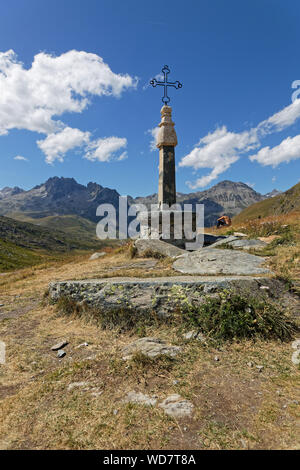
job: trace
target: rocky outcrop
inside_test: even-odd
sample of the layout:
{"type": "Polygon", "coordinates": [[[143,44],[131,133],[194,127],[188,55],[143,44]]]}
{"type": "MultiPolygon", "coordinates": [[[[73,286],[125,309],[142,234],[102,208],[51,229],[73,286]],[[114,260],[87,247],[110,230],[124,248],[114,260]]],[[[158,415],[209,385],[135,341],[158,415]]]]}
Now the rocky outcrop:
{"type": "MultiPolygon", "coordinates": [[[[282,298],[285,294],[285,286],[280,281],[262,277],[254,278],[247,276],[214,277],[210,276],[179,276],[177,277],[155,278],[111,278],[96,280],[52,282],[49,287],[49,294],[51,301],[56,302],[62,297],[67,298],[79,303],[84,303],[100,312],[117,311],[121,309],[128,311],[128,315],[132,315],[137,318],[150,313],[155,312],[157,316],[164,318],[173,315],[177,308],[185,308],[189,305],[197,306],[205,302],[208,296],[213,295],[224,290],[233,289],[245,294],[263,298],[282,298]]],[[[294,299],[288,298],[287,303],[294,299]]]]}
{"type": "Polygon", "coordinates": [[[272,272],[267,268],[262,266],[264,258],[237,251],[229,250],[222,250],[215,248],[206,248],[185,254],[177,258],[173,264],[175,270],[185,274],[202,275],[218,275],[222,274],[231,275],[254,275],[269,274],[272,272]]]}

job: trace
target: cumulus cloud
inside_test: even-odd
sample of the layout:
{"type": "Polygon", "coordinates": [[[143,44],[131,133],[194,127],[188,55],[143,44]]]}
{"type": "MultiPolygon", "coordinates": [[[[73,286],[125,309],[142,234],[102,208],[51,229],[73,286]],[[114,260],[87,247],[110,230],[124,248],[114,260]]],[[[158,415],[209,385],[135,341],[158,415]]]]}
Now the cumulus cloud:
{"type": "Polygon", "coordinates": [[[269,165],[275,167],[284,162],[288,163],[289,162],[300,158],[300,135],[293,137],[289,137],[285,139],[278,145],[272,148],[267,146],[259,150],[259,152],[249,157],[251,161],[256,161],[265,166],[269,165]]]}
{"type": "Polygon", "coordinates": [[[119,156],[117,156],[117,152],[122,149],[126,148],[127,144],[127,138],[109,137],[95,140],[91,142],[88,147],[88,150],[85,156],[88,160],[93,161],[107,162],[113,160],[111,159],[123,160],[128,157],[126,151],[119,156]]]}
{"type": "Polygon", "coordinates": [[[18,155],[14,157],[14,160],[21,161],[27,161],[29,160],[25,157],[20,155],[18,155]]]}
{"type": "Polygon", "coordinates": [[[225,125],[201,139],[194,149],[179,162],[179,167],[192,167],[196,170],[202,168],[209,168],[213,170],[208,174],[197,179],[194,183],[188,182],[187,183],[191,189],[201,188],[206,186],[229,168],[234,163],[239,159],[238,153],[248,151],[256,147],[258,144],[257,131],[254,129],[240,133],[229,132],[225,125]]]}
{"type": "Polygon", "coordinates": [[[90,139],[90,132],[83,132],[80,130],[75,128],[65,127],[61,132],[49,134],[44,140],[38,140],[37,144],[46,156],[46,162],[51,164],[56,160],[62,162],[66,153],[71,150],[77,147],[81,147],[88,144],[90,139]]]}
{"type": "Polygon", "coordinates": [[[159,127],[155,127],[155,128],[147,130],[147,133],[151,135],[152,139],[151,137],[150,147],[150,151],[154,151],[157,150],[156,143],[157,145],[157,140],[159,129],[159,127]]]}
{"type": "MultiPolygon", "coordinates": [[[[205,136],[199,142],[189,154],[183,157],[179,164],[180,167],[191,167],[197,170],[201,168],[209,168],[213,170],[210,173],[199,178],[194,183],[186,182],[193,189],[204,187],[217,178],[223,173],[244,154],[260,146],[260,142],[263,137],[274,132],[278,132],[294,124],[300,116],[300,99],[296,99],[293,103],[263,121],[255,128],[238,133],[228,131],[226,127],[224,126],[205,136]]],[[[250,157],[251,162],[255,160],[264,165],[270,165],[275,166],[284,161],[289,161],[298,158],[298,138],[289,138],[273,149],[266,147],[262,149],[256,154],[250,157]]]]}
{"type": "Polygon", "coordinates": [[[82,112],[88,105],[92,96],[111,95],[118,98],[126,89],[136,87],[137,83],[136,79],[128,75],[115,74],[100,56],[82,51],[72,50],[56,57],[43,52],[36,55],[30,68],[26,70],[12,49],[0,54],[0,134],[6,134],[11,129],[25,129],[42,133],[50,134],[59,130],[64,127],[63,123],[53,118],[67,112],[82,112]]]}
{"type": "Polygon", "coordinates": [[[273,115],[266,120],[262,121],[257,127],[258,130],[262,135],[267,134],[274,132],[280,131],[290,126],[295,123],[298,118],[299,120],[300,114],[300,99],[296,99],[294,102],[273,115]]]}

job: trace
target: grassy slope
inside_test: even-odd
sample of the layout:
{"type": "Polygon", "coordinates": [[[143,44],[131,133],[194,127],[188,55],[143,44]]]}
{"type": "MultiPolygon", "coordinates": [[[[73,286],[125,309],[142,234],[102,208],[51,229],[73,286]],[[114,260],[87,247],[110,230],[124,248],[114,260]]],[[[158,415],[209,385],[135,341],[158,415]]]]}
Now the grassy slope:
{"type": "Polygon", "coordinates": [[[94,224],[80,220],[74,222],[73,217],[64,216],[63,220],[59,217],[50,217],[42,220],[48,228],[26,222],[22,222],[6,217],[0,216],[0,272],[28,266],[34,265],[58,254],[62,255],[68,253],[73,250],[100,250],[105,244],[93,237],[94,224]],[[66,227],[64,231],[60,230],[62,227],[66,227]]]}
{"type": "Polygon", "coordinates": [[[15,212],[12,213],[7,216],[16,220],[33,224],[42,227],[58,230],[64,233],[73,240],[78,240],[82,242],[91,242],[97,241],[96,234],[96,224],[86,219],[79,216],[73,215],[67,215],[51,216],[39,218],[32,218],[25,213],[15,212]]]}
{"type": "Polygon", "coordinates": [[[287,214],[290,212],[300,211],[300,182],[284,193],[274,197],[262,201],[252,205],[244,210],[238,215],[234,219],[234,223],[237,224],[248,220],[266,217],[276,215],[287,214]]]}

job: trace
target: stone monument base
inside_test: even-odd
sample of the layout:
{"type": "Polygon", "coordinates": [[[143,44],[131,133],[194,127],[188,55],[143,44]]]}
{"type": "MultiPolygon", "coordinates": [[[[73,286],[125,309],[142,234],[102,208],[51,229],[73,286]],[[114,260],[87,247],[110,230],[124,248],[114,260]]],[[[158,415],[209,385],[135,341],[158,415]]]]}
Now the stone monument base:
{"type": "Polygon", "coordinates": [[[196,212],[180,211],[156,210],[158,211],[140,212],[137,217],[140,223],[140,239],[156,239],[161,240],[183,249],[190,249],[185,245],[188,243],[193,243],[196,241],[197,227],[196,212]]]}

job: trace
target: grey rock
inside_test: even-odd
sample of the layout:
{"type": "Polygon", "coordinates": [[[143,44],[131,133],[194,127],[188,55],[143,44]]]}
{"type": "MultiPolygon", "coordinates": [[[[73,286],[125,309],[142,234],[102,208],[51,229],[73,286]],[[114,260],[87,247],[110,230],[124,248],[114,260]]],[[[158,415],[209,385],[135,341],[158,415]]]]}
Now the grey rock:
{"type": "Polygon", "coordinates": [[[252,368],[254,365],[254,363],[250,361],[247,363],[247,366],[252,368]]]}
{"type": "Polygon", "coordinates": [[[2,307],[6,304],[0,304],[0,307],[2,307]]]}
{"type": "Polygon", "coordinates": [[[52,352],[53,351],[56,351],[61,349],[68,345],[69,344],[68,341],[64,340],[62,340],[62,341],[58,343],[51,347],[52,352]]]}
{"type": "Polygon", "coordinates": [[[93,254],[92,254],[89,259],[90,260],[95,260],[106,255],[106,253],[104,252],[97,252],[93,254]]]}
{"type": "Polygon", "coordinates": [[[174,394],[169,396],[161,403],[159,405],[165,412],[167,414],[173,417],[179,418],[188,417],[192,415],[193,409],[193,404],[189,401],[182,398],[179,394],[174,394]]]}
{"type": "Polygon", "coordinates": [[[138,255],[143,256],[147,251],[151,251],[160,255],[168,257],[175,258],[180,255],[186,253],[184,250],[164,241],[160,240],[150,239],[139,239],[135,241],[135,246],[137,249],[138,255]]]}
{"type": "Polygon", "coordinates": [[[270,270],[261,266],[264,261],[264,258],[242,252],[229,250],[222,250],[210,248],[201,250],[183,255],[176,259],[172,267],[177,271],[187,274],[216,274],[245,275],[253,275],[265,273],[270,273],[270,270]]]}
{"type": "Polygon", "coordinates": [[[292,345],[292,348],[296,350],[299,349],[300,349],[300,338],[297,339],[293,341],[291,347],[292,345]]]}
{"type": "Polygon", "coordinates": [[[82,343],[75,347],[77,348],[74,349],[79,349],[83,347],[87,347],[89,345],[87,344],[89,343],[85,342],[83,343],[82,343]]]}
{"type": "MultiPolygon", "coordinates": [[[[173,316],[176,309],[186,308],[187,304],[197,307],[201,305],[211,297],[226,290],[235,290],[245,297],[250,294],[260,299],[264,300],[266,296],[272,295],[273,300],[285,305],[292,305],[296,315],[300,307],[299,297],[287,292],[284,283],[277,279],[259,276],[255,277],[243,275],[198,276],[184,275],[180,276],[136,278],[137,277],[123,277],[69,281],[52,282],[49,286],[50,301],[56,302],[62,297],[69,298],[78,303],[85,303],[97,311],[113,312],[122,308],[135,318],[141,318],[141,316],[155,313],[159,318],[165,318],[173,316]],[[260,285],[269,286],[270,290],[261,290],[260,285]]],[[[251,264],[254,256],[238,251],[216,249],[212,251],[222,254],[226,264],[227,260],[226,256],[227,252],[236,260],[242,259],[244,264],[239,266],[237,260],[235,267],[254,271],[251,264]]],[[[258,264],[264,260],[259,257],[254,257],[258,264]]],[[[189,269],[196,267],[185,261],[189,269]]],[[[199,269],[203,268],[202,264],[199,260],[199,269]]],[[[198,340],[203,340],[199,334],[198,340]]],[[[210,249],[204,248],[202,252],[210,249]]],[[[220,261],[222,267],[225,264],[220,261]]],[[[205,264],[215,263],[216,261],[205,264]]]]}
{"type": "Polygon", "coordinates": [[[221,246],[227,244],[228,244],[233,241],[238,240],[238,237],[231,235],[232,236],[224,237],[224,238],[217,241],[210,245],[210,248],[215,248],[217,246],[221,246]]]}
{"type": "Polygon", "coordinates": [[[215,356],[214,359],[216,362],[220,361],[220,360],[218,356],[215,356]]]}
{"type": "Polygon", "coordinates": [[[240,249],[247,250],[254,248],[256,249],[259,248],[264,248],[268,244],[260,240],[252,239],[245,239],[243,240],[236,240],[229,243],[229,245],[233,247],[234,248],[240,249]]]}
{"type": "Polygon", "coordinates": [[[60,349],[57,353],[57,357],[59,358],[63,358],[66,354],[66,352],[62,349],[60,349]]]}
{"type": "Polygon", "coordinates": [[[260,373],[261,371],[262,373],[262,371],[264,368],[264,366],[262,365],[257,365],[256,367],[260,373]]]}
{"type": "Polygon", "coordinates": [[[87,382],[83,381],[81,382],[74,382],[69,384],[67,388],[68,391],[72,391],[73,389],[78,388],[86,387],[90,384],[87,382]]]}
{"type": "Polygon", "coordinates": [[[300,363],[300,349],[298,349],[294,351],[292,355],[292,359],[291,359],[293,364],[295,365],[299,365],[300,363]]]}
{"type": "Polygon", "coordinates": [[[240,232],[235,232],[234,231],[233,236],[238,237],[247,237],[248,235],[244,233],[240,232]]]}
{"type": "Polygon", "coordinates": [[[146,337],[135,341],[125,346],[122,351],[123,355],[123,360],[128,360],[132,358],[134,354],[138,353],[138,352],[143,354],[150,358],[154,358],[161,355],[167,355],[171,357],[175,357],[181,350],[181,348],[177,346],[169,345],[164,341],[160,339],[148,337],[146,337]]]}
{"type": "Polygon", "coordinates": [[[197,339],[199,341],[205,342],[206,339],[205,336],[200,333],[201,332],[194,330],[192,330],[188,332],[184,334],[183,333],[183,337],[188,340],[197,339]]]}
{"type": "Polygon", "coordinates": [[[155,397],[151,397],[148,395],[138,392],[132,391],[127,393],[127,395],[123,401],[124,403],[128,403],[143,404],[149,406],[153,406],[156,404],[157,400],[155,397]]]}

